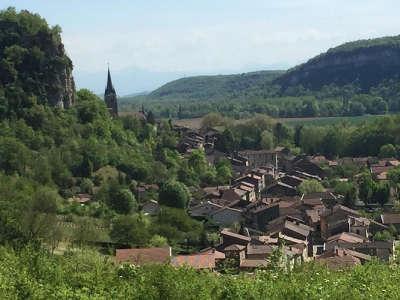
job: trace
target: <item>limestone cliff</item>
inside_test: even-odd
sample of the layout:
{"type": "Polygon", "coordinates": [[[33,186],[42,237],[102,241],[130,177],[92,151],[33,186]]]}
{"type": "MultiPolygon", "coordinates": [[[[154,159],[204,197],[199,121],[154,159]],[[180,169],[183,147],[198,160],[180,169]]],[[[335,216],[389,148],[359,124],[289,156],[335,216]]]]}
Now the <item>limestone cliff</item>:
{"type": "Polygon", "coordinates": [[[355,84],[365,90],[378,84],[385,79],[396,79],[400,77],[400,36],[368,40],[364,40],[345,44],[329,50],[325,53],[318,56],[310,60],[306,63],[298,66],[290,70],[275,81],[285,87],[300,85],[312,89],[318,89],[325,85],[334,84],[338,85],[355,84]]]}
{"type": "Polygon", "coordinates": [[[72,73],[73,65],[66,53],[61,38],[61,30],[58,26],[50,27],[45,20],[38,15],[25,11],[17,12],[13,7],[0,12],[0,94],[4,94],[6,103],[0,103],[5,115],[21,115],[25,108],[31,107],[33,103],[44,104],[68,108],[74,104],[75,85],[72,73]]]}

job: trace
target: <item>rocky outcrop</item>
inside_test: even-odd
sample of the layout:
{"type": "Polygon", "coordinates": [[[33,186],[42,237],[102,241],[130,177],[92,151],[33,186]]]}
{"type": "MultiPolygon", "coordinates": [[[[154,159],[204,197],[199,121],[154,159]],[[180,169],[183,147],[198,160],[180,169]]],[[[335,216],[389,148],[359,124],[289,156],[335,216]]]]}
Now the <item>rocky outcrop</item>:
{"type": "Polygon", "coordinates": [[[74,104],[75,100],[75,84],[74,79],[72,75],[72,70],[73,68],[71,60],[66,56],[64,48],[62,44],[60,44],[56,57],[62,60],[66,60],[67,63],[57,65],[57,70],[51,80],[52,82],[48,86],[48,101],[50,105],[55,106],[62,108],[69,108],[74,104]]]}
{"type": "Polygon", "coordinates": [[[331,49],[327,52],[316,57],[301,65],[290,70],[276,80],[277,83],[281,84],[284,88],[301,85],[310,89],[319,89],[325,85],[335,84],[339,86],[349,84],[355,84],[364,90],[369,90],[369,88],[378,84],[385,79],[392,79],[400,77],[400,46],[399,37],[385,38],[371,40],[361,41],[345,44],[336,48],[331,49]]]}
{"type": "Polygon", "coordinates": [[[28,101],[15,105],[17,99],[33,99],[39,104],[68,108],[74,104],[75,86],[72,74],[73,65],[66,53],[60,35],[61,30],[58,26],[50,27],[45,20],[38,15],[27,11],[17,12],[13,7],[0,12],[0,90],[6,94],[9,102],[6,106],[9,110],[5,114],[16,115],[22,115],[25,108],[29,108],[32,103],[28,101]]]}

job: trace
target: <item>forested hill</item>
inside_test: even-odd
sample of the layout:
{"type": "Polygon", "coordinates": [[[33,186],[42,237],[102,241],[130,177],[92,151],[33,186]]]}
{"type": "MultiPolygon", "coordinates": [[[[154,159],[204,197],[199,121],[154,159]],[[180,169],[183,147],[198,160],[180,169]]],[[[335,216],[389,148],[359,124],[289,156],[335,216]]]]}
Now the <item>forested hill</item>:
{"type": "Polygon", "coordinates": [[[298,66],[290,70],[282,76],[278,78],[275,82],[285,87],[301,85],[308,89],[317,90],[324,86],[334,84],[340,86],[350,84],[356,85],[364,91],[369,91],[370,88],[377,85],[386,79],[398,79],[400,76],[400,34],[399,36],[362,40],[346,43],[337,47],[330,49],[326,52],[310,60],[306,63],[298,66]]]}
{"type": "Polygon", "coordinates": [[[260,72],[255,72],[231,75],[202,76],[198,76],[179,79],[168,83],[149,94],[148,98],[153,99],[190,99],[195,100],[218,99],[234,98],[253,93],[253,92],[263,90],[266,84],[268,84],[279,75],[283,73],[283,71],[258,71],[260,72]]]}
{"type": "Polygon", "coordinates": [[[9,8],[0,12],[0,117],[21,117],[24,110],[31,108],[35,104],[48,104],[54,106],[71,106],[74,101],[75,86],[72,76],[72,63],[66,54],[60,36],[61,29],[57,26],[51,28],[43,18],[27,11],[16,12],[15,8],[9,8]]]}

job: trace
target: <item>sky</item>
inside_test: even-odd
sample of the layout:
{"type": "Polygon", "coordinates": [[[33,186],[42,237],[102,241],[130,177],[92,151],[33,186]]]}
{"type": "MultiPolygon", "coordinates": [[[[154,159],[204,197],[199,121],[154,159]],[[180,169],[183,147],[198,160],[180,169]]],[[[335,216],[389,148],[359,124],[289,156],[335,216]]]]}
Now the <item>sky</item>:
{"type": "Polygon", "coordinates": [[[400,1],[396,0],[217,0],[105,0],[0,0],[0,8],[12,6],[38,13],[52,26],[58,24],[63,28],[62,36],[67,53],[74,62],[74,77],[79,88],[88,88],[97,93],[103,93],[106,81],[107,62],[109,62],[114,84],[118,94],[123,95],[152,90],[167,82],[181,77],[204,74],[225,74],[272,69],[286,69],[306,61],[312,57],[344,42],[360,39],[400,34],[400,1]]]}

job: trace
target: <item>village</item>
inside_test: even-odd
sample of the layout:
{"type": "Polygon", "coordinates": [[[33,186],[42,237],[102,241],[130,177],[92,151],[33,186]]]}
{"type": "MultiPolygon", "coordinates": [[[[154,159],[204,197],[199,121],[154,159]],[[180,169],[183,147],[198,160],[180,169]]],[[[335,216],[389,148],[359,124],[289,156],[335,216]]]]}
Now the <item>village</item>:
{"type": "MultiPolygon", "coordinates": [[[[212,130],[200,131],[174,125],[174,129],[181,137],[177,150],[184,156],[199,148],[205,152],[208,162],[213,165],[221,158],[229,160],[232,166],[234,176],[230,184],[225,186],[206,186],[201,188],[199,197],[193,197],[187,209],[190,216],[198,220],[207,220],[219,227],[219,241],[215,246],[203,249],[196,253],[181,255],[173,255],[171,247],[147,248],[117,249],[115,258],[118,263],[128,263],[136,265],[159,263],[169,263],[176,267],[187,266],[197,269],[221,270],[229,266],[241,271],[251,272],[260,268],[267,268],[273,264],[289,269],[306,262],[317,262],[334,269],[339,269],[360,265],[375,259],[390,263],[395,258],[397,229],[400,229],[400,213],[395,213],[393,200],[396,191],[390,190],[390,200],[382,206],[372,203],[364,203],[358,199],[351,207],[346,206],[345,195],[340,194],[329,188],[309,193],[301,191],[300,186],[305,182],[324,182],[335,169],[348,164],[356,165],[359,169],[368,170],[376,181],[387,181],[389,171],[400,165],[396,158],[359,157],[355,158],[350,157],[334,160],[330,160],[323,156],[293,155],[290,150],[284,147],[277,147],[271,150],[251,150],[226,153],[216,150],[214,145],[218,137],[218,131],[212,130]],[[387,239],[383,233],[391,233],[387,239]]],[[[156,201],[152,200],[141,207],[144,214],[155,214],[161,209],[156,201]]],[[[340,178],[345,183],[349,178],[340,178]]]]}

